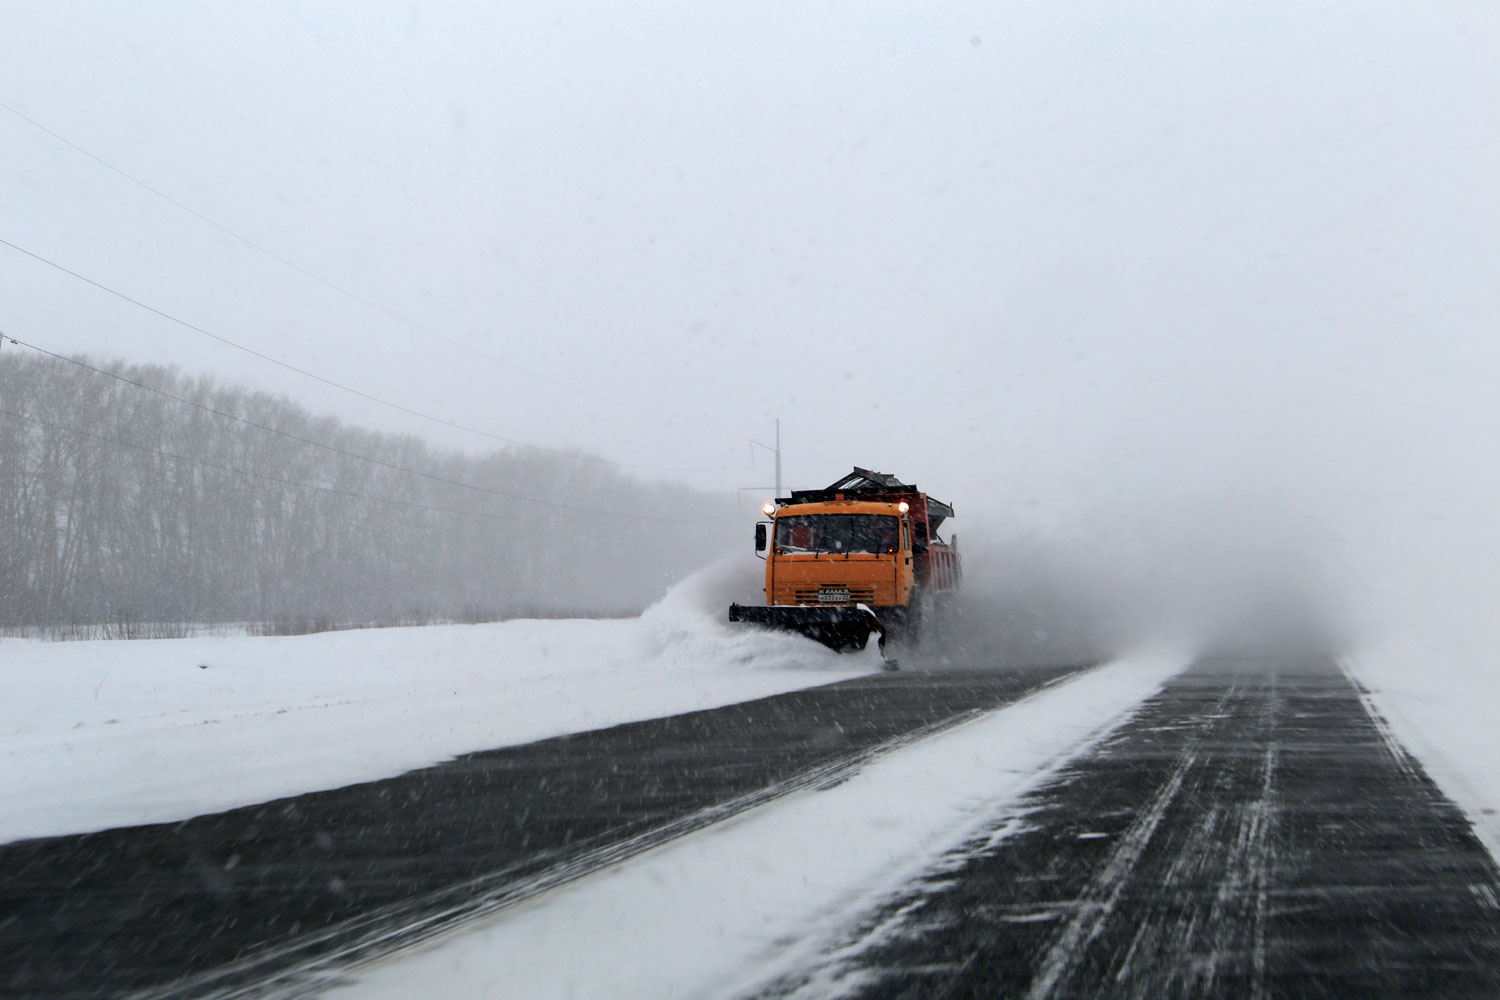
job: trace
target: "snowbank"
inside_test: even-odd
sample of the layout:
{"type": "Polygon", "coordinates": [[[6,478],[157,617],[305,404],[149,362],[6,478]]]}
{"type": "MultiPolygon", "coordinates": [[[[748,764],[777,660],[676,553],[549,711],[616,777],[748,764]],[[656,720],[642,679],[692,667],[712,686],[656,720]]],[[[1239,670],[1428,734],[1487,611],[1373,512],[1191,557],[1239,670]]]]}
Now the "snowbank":
{"type": "Polygon", "coordinates": [[[875,654],[841,658],[805,640],[730,628],[720,594],[742,583],[743,572],[721,563],[681,583],[638,621],[516,621],[500,624],[366,630],[291,637],[233,637],[69,643],[0,639],[0,680],[7,694],[0,709],[0,841],[142,823],[171,821],[288,795],[384,777],[474,751],[719,705],[825,683],[879,668],[875,654]]]}

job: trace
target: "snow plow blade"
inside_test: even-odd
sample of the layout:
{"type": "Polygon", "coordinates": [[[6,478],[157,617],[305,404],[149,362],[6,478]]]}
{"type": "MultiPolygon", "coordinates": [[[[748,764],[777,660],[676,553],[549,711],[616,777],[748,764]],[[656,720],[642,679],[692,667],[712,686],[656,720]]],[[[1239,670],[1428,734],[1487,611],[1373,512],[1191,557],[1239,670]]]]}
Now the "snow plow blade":
{"type": "Polygon", "coordinates": [[[728,621],[750,623],[777,630],[801,634],[839,652],[864,649],[871,633],[882,631],[882,625],[872,611],[860,605],[818,606],[809,605],[787,606],[757,606],[730,604],[728,621]]]}

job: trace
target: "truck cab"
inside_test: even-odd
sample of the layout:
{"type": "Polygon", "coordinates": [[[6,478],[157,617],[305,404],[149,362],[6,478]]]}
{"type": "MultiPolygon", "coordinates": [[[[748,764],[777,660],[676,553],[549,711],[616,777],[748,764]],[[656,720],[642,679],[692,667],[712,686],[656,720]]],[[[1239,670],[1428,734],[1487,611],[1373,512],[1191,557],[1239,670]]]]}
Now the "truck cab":
{"type": "Polygon", "coordinates": [[[769,605],[814,605],[863,604],[873,607],[907,606],[915,583],[911,546],[911,527],[906,512],[897,503],[839,500],[786,506],[775,512],[766,562],[764,591],[769,605]]]}

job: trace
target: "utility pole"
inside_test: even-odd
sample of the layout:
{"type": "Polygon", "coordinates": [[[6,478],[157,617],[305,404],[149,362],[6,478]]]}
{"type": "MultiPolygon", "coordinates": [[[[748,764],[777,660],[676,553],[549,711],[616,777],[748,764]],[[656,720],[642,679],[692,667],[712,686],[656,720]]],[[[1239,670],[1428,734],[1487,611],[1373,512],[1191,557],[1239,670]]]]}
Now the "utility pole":
{"type": "Polygon", "coordinates": [[[778,417],[775,421],[775,447],[753,440],[749,441],[753,446],[757,446],[773,452],[775,457],[775,489],[777,497],[781,496],[782,484],[782,456],[780,426],[780,421],[778,417]]]}
{"type": "Polygon", "coordinates": [[[781,495],[782,487],[782,459],[780,429],[780,420],[776,417],[775,424],[775,481],[776,493],[778,497],[781,495]]]}
{"type": "MultiPolygon", "coordinates": [[[[752,461],[754,453],[753,447],[761,447],[774,453],[775,459],[775,472],[774,497],[779,498],[782,494],[782,456],[780,426],[780,421],[778,417],[775,421],[775,447],[753,440],[749,442],[752,446],[752,461]]],[[[761,491],[769,487],[741,487],[738,492],[761,491]]]]}

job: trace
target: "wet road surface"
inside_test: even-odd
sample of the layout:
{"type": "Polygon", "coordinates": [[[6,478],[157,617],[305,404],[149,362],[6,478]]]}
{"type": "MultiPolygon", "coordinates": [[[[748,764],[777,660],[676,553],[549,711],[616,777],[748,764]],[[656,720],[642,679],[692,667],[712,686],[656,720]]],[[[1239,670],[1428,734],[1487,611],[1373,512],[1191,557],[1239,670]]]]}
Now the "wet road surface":
{"type": "Polygon", "coordinates": [[[1496,866],[1458,809],[1442,796],[1420,766],[1391,741],[1357,689],[1328,656],[1281,659],[1223,656],[1203,660],[1146,703],[1128,724],[995,821],[992,832],[951,855],[927,878],[856,922],[816,965],[773,986],[766,997],[951,998],[1312,998],[1500,998],[1500,914],[1496,866]]]}
{"type": "Polygon", "coordinates": [[[348,962],[381,954],[515,903],[657,844],[791,791],[830,782],[880,753],[1025,696],[1076,671],[1070,666],[981,674],[883,674],[730,706],[475,754],[391,779],[305,795],[186,821],[0,845],[0,997],[249,996],[313,991],[348,962]]]}

